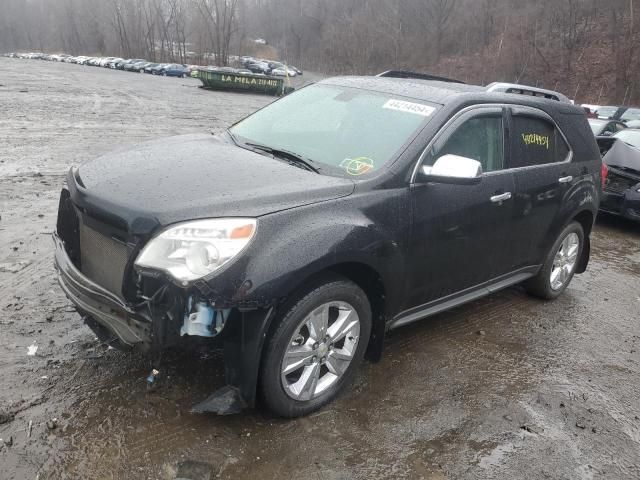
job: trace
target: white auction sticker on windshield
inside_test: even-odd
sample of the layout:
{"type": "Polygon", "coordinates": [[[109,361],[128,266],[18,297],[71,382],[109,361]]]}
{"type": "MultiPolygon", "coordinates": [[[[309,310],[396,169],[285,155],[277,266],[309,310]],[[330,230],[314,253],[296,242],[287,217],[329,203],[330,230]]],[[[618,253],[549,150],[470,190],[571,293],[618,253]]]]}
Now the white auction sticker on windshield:
{"type": "Polygon", "coordinates": [[[435,108],[426,105],[404,101],[400,100],[390,99],[383,106],[383,108],[388,109],[410,113],[416,114],[427,117],[431,115],[434,112],[435,108]]]}

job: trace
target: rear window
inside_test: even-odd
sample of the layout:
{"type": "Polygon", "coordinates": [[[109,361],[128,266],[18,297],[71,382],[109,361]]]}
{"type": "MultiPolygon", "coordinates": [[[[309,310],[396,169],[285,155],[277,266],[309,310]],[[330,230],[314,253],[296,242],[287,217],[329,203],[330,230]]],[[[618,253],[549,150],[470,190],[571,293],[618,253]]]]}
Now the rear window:
{"type": "Polygon", "coordinates": [[[566,160],[570,151],[568,145],[559,131],[553,123],[537,116],[519,115],[513,115],[511,142],[510,168],[516,168],[562,162],[566,160]]]}

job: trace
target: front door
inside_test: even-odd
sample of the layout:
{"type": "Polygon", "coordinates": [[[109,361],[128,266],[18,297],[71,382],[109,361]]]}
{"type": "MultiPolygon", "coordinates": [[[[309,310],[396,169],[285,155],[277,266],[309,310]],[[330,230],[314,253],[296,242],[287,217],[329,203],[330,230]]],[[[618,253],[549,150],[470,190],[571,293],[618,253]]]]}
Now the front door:
{"type": "Polygon", "coordinates": [[[411,186],[413,223],[409,251],[407,309],[418,306],[477,285],[509,272],[514,261],[512,239],[513,196],[515,185],[513,174],[505,168],[505,155],[504,112],[500,107],[479,107],[462,114],[440,134],[424,157],[423,165],[431,165],[444,154],[453,154],[477,160],[482,164],[484,174],[477,185],[415,184],[411,186]]]}

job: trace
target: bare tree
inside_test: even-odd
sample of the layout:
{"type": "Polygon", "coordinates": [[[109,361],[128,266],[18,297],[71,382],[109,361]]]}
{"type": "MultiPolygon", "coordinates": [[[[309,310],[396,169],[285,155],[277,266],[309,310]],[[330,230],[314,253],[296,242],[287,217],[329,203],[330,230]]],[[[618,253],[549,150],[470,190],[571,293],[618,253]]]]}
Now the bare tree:
{"type": "Polygon", "coordinates": [[[229,48],[234,30],[235,18],[238,2],[238,0],[196,0],[199,9],[205,19],[206,25],[216,62],[220,65],[227,65],[229,60],[229,48]]]}

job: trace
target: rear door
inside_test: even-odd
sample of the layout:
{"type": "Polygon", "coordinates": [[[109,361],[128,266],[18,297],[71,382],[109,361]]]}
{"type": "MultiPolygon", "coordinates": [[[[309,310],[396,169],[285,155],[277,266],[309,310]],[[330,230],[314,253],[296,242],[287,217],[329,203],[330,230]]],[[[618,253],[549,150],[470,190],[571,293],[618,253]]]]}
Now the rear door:
{"type": "Polygon", "coordinates": [[[410,245],[407,308],[415,307],[477,285],[509,272],[512,262],[512,230],[513,201],[511,197],[515,187],[513,174],[505,169],[504,109],[500,107],[473,107],[460,115],[441,132],[425,155],[422,165],[431,165],[444,154],[453,154],[477,160],[482,164],[484,174],[478,185],[453,185],[433,183],[411,185],[413,223],[410,245]]]}
{"type": "Polygon", "coordinates": [[[580,178],[580,166],[572,162],[572,153],[564,136],[550,116],[539,110],[525,107],[510,108],[509,124],[510,154],[506,162],[515,177],[514,220],[513,224],[514,230],[515,268],[540,264],[549,247],[549,243],[556,239],[550,238],[555,231],[554,224],[560,214],[566,195],[570,189],[580,178]]]}

